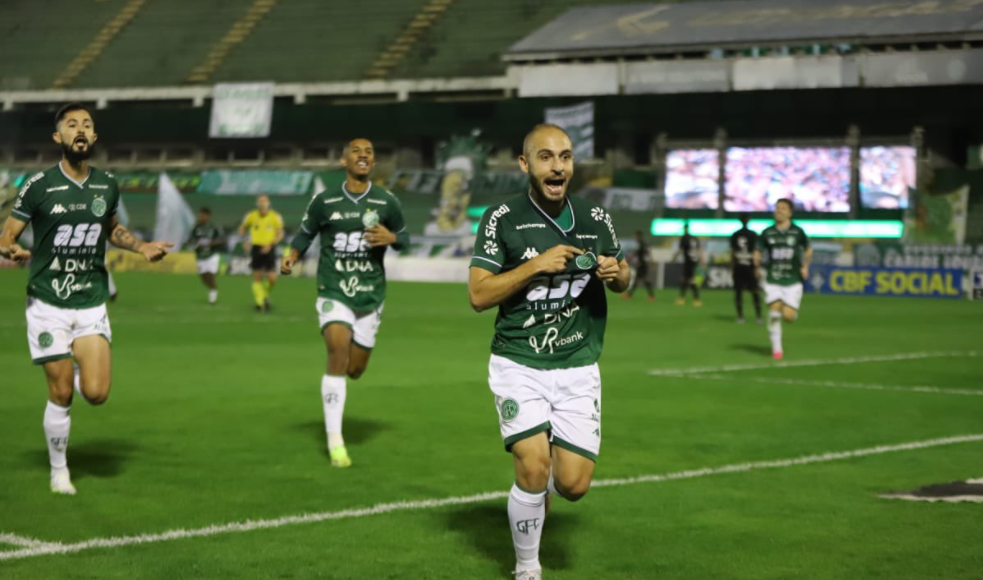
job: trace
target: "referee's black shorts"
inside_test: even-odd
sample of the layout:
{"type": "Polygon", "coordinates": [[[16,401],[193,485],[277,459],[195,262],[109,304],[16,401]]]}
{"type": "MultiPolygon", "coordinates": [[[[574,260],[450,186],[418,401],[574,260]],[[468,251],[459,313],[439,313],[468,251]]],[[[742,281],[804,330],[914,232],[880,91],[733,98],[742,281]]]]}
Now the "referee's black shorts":
{"type": "Polygon", "coordinates": [[[755,275],[755,271],[753,266],[736,266],[733,270],[734,287],[739,290],[758,291],[758,281],[755,275]]]}
{"type": "Polygon", "coordinates": [[[277,265],[276,252],[274,247],[270,252],[264,254],[261,250],[261,246],[253,246],[251,249],[251,270],[256,271],[268,272],[277,270],[277,265]]]}

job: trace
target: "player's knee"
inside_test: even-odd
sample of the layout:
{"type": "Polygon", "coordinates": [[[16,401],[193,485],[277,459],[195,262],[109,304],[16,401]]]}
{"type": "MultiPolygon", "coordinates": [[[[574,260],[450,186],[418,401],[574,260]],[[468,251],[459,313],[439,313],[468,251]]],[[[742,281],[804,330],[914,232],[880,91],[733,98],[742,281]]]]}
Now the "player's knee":
{"type": "Polygon", "coordinates": [[[783,313],[783,317],[785,322],[790,323],[794,322],[797,318],[797,312],[793,310],[786,309],[783,313]]]}
{"type": "Polygon", "coordinates": [[[108,401],[109,395],[108,390],[90,395],[85,393],[84,397],[87,403],[93,406],[99,406],[104,404],[108,401]]]}
{"type": "Polygon", "coordinates": [[[522,457],[521,462],[521,471],[518,475],[519,482],[524,488],[532,490],[545,489],[549,479],[551,463],[549,455],[537,456],[522,457]]]}
{"type": "Polygon", "coordinates": [[[364,372],[366,367],[363,365],[357,365],[359,366],[349,367],[346,375],[351,379],[356,380],[360,378],[364,372]]]}
{"type": "Polygon", "coordinates": [[[585,496],[589,492],[591,480],[590,476],[577,476],[579,477],[570,478],[563,481],[555,481],[557,489],[564,499],[572,502],[576,502],[585,496]]]}
{"type": "Polygon", "coordinates": [[[49,388],[49,397],[51,401],[60,406],[67,407],[71,405],[73,397],[73,389],[70,384],[67,388],[61,387],[53,387],[49,388]]]}

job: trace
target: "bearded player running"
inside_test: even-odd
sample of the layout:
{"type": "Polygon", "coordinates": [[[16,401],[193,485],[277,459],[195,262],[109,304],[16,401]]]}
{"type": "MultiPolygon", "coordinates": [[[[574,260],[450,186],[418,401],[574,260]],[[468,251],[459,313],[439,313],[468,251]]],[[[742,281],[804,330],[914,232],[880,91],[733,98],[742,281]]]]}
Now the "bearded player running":
{"type": "Polygon", "coordinates": [[[388,245],[398,250],[409,242],[399,201],[391,192],[372,184],[369,177],[375,162],[373,145],[369,140],[358,138],[348,142],[342,161],[348,177],[339,188],[322,192],[312,199],[289,252],[282,261],[281,272],[287,276],[316,236],[320,235],[321,245],[317,276],[318,294],[316,307],[328,357],[327,369],[320,383],[331,464],[337,467],[349,467],[351,463],[342,434],[343,411],[346,399],[346,378],[358,379],[366,369],[381,321],[386,289],[386,281],[383,261],[388,245]]]}
{"type": "Polygon", "coordinates": [[[601,386],[597,361],[601,353],[607,314],[605,288],[618,294],[627,288],[631,274],[609,214],[603,208],[566,194],[575,167],[570,137],[555,125],[538,125],[526,136],[519,162],[521,170],[529,175],[529,192],[486,211],[479,228],[470,269],[469,290],[471,304],[477,312],[498,306],[489,370],[489,386],[494,395],[505,449],[513,454],[516,480],[509,494],[508,514],[517,561],[515,573],[516,580],[537,580],[543,576],[538,554],[549,492],[575,502],[588,492],[600,446],[601,386]]]}
{"type": "Polygon", "coordinates": [[[44,414],[43,425],[48,447],[51,470],[50,487],[55,494],[76,494],[67,465],[67,451],[71,422],[70,412],[74,388],[91,405],[101,405],[109,398],[111,373],[111,330],[105,303],[108,297],[107,274],[105,263],[106,240],[118,247],[143,254],[148,261],[155,262],[163,258],[172,244],[158,241],[144,243],[118,222],[116,213],[119,201],[118,184],[110,174],[89,166],[89,158],[97,138],[91,112],[80,103],[64,105],[56,115],[54,141],[62,146],[63,158],[59,164],[30,178],[23,186],[0,238],[0,256],[23,264],[31,260],[26,311],[29,347],[34,364],[43,365],[48,385],[49,398],[44,414]],[[29,222],[33,226],[35,242],[32,252],[22,248],[16,243],[29,222]],[[73,356],[79,368],[73,368],[73,356]]]}

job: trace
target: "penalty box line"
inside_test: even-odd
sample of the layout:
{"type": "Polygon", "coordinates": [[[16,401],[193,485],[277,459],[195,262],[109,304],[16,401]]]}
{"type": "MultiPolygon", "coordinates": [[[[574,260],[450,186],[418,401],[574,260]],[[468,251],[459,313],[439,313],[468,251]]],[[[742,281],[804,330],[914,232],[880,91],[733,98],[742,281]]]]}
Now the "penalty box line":
{"type": "MultiPolygon", "coordinates": [[[[92,539],[75,543],[54,544],[47,543],[7,552],[0,552],[0,561],[22,559],[41,556],[76,553],[99,548],[119,548],[132,545],[152,544],[176,540],[239,533],[333,520],[350,519],[403,511],[436,509],[448,506],[470,504],[503,499],[509,495],[505,490],[465,496],[387,503],[365,508],[297,515],[278,518],[221,524],[194,529],[179,529],[158,533],[92,539]]],[[[874,455],[983,441],[983,434],[971,434],[837,452],[828,452],[785,459],[751,462],[652,475],[599,480],[592,483],[592,487],[602,488],[690,479],[715,475],[781,468],[864,457],[874,455]]]]}
{"type": "Polygon", "coordinates": [[[979,351],[922,351],[918,352],[856,357],[845,357],[829,359],[818,359],[764,363],[737,364],[714,366],[693,367],[681,369],[654,369],[647,372],[649,376],[677,376],[750,370],[776,369],[813,366],[827,366],[926,359],[931,358],[971,358],[979,356],[979,351]]]}

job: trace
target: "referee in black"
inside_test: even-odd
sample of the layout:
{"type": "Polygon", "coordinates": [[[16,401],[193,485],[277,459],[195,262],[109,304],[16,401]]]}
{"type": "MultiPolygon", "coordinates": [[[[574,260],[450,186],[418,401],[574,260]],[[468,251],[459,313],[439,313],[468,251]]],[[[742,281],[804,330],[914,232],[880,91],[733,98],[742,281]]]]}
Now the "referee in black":
{"type": "Polygon", "coordinates": [[[735,293],[735,302],[737,313],[737,323],[742,325],[745,321],[743,311],[743,291],[747,290],[751,293],[754,305],[757,324],[762,324],[761,309],[761,302],[758,279],[758,270],[754,267],[753,256],[756,248],[757,234],[748,227],[749,218],[748,214],[740,214],[740,220],[743,226],[731,235],[730,241],[732,269],[735,293]]]}

